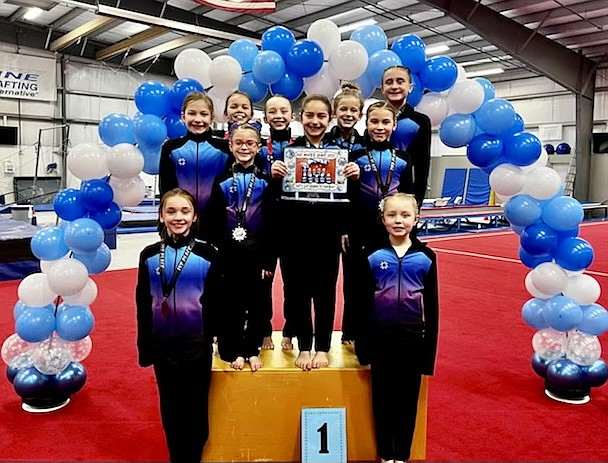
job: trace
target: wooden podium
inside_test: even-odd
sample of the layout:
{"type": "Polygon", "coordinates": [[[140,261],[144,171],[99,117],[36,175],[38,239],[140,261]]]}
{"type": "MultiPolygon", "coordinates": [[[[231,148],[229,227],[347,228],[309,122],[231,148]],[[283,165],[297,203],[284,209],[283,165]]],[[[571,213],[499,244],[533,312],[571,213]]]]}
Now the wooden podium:
{"type": "MultiPolygon", "coordinates": [[[[369,368],[359,366],[351,346],[343,346],[340,341],[340,332],[334,332],[330,354],[331,364],[329,368],[304,372],[294,366],[297,349],[287,352],[280,349],[281,332],[274,332],[273,337],[275,351],[264,351],[261,356],[264,366],[260,371],[252,373],[246,365],[243,371],[234,371],[215,354],[210,395],[210,435],[203,457],[203,462],[301,462],[300,435],[300,417],[302,408],[346,407],[347,453],[349,461],[369,462],[376,461],[376,456],[371,403],[369,368]]],[[[426,457],[427,378],[423,377],[418,406],[418,414],[411,459],[420,460],[426,457]]]]}

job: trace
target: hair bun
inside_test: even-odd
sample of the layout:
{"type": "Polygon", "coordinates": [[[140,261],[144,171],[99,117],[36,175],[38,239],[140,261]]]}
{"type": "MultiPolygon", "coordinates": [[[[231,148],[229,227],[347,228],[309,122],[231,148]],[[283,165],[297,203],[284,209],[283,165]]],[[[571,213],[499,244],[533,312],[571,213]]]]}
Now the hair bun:
{"type": "Polygon", "coordinates": [[[348,90],[359,93],[361,92],[361,88],[360,85],[354,82],[346,81],[341,84],[341,89],[343,92],[348,90]]]}

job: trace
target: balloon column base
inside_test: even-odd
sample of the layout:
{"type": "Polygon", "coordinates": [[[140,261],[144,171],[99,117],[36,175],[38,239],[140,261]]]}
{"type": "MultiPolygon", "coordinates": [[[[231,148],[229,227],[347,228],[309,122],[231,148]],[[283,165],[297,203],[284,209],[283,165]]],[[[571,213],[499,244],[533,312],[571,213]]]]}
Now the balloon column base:
{"type": "Polygon", "coordinates": [[[27,412],[32,413],[47,413],[55,411],[60,409],[66,406],[70,403],[70,397],[61,401],[46,399],[39,400],[30,402],[22,402],[22,409],[27,412]]]}
{"type": "Polygon", "coordinates": [[[545,394],[550,398],[557,401],[564,403],[579,405],[585,404],[590,401],[590,389],[578,389],[564,390],[553,387],[549,384],[545,383],[545,394]]]}

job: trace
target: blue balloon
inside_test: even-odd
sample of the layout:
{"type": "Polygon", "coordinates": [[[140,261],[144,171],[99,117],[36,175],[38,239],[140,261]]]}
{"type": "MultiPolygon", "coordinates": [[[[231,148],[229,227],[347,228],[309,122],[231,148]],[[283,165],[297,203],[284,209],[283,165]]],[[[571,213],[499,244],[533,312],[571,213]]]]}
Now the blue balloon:
{"type": "Polygon", "coordinates": [[[547,154],[553,154],[555,153],[555,149],[553,145],[551,144],[547,144],[543,145],[543,147],[545,150],[547,154]]]}
{"type": "Polygon", "coordinates": [[[64,239],[64,231],[58,227],[46,227],[35,233],[31,240],[30,245],[33,254],[40,260],[56,260],[66,255],[69,251],[64,239]]]}
{"type": "Polygon", "coordinates": [[[361,90],[361,96],[365,99],[370,98],[376,89],[376,85],[371,81],[368,74],[364,73],[358,78],[353,81],[359,85],[361,90]]]}
{"type": "Polygon", "coordinates": [[[183,137],[187,134],[187,129],[185,124],[180,114],[170,113],[165,117],[164,121],[167,131],[167,137],[171,139],[183,137]]]}
{"type": "Polygon", "coordinates": [[[486,168],[492,165],[503,156],[503,143],[501,139],[493,135],[487,134],[479,134],[471,140],[467,148],[467,157],[472,164],[481,168],[486,168]]]}
{"type": "Polygon", "coordinates": [[[595,303],[589,305],[581,306],[583,317],[577,328],[580,331],[590,335],[599,336],[608,330],[608,311],[599,304],[595,303]]]}
{"type": "Polygon", "coordinates": [[[95,321],[94,317],[89,307],[81,306],[71,306],[57,314],[56,329],[57,335],[63,339],[69,341],[77,341],[82,339],[89,335],[94,327],[95,321]]]}
{"type": "Polygon", "coordinates": [[[268,85],[278,82],[283,76],[285,72],[285,63],[280,54],[274,51],[268,50],[259,53],[254,60],[252,74],[258,81],[268,85]]]}
{"type": "Polygon", "coordinates": [[[13,385],[16,393],[24,400],[31,399],[36,399],[51,396],[55,393],[55,385],[54,376],[44,374],[39,372],[34,366],[22,369],[18,372],[13,381],[13,385]]]}
{"type": "Polygon", "coordinates": [[[553,259],[550,254],[542,254],[534,255],[530,254],[520,247],[519,250],[519,257],[522,262],[526,267],[530,268],[534,268],[540,264],[546,262],[551,262],[553,259]]]}
{"type": "Polygon", "coordinates": [[[11,384],[14,383],[14,379],[19,371],[21,370],[17,367],[13,367],[9,365],[6,369],[6,374],[7,378],[11,384]]]}
{"type": "Polygon", "coordinates": [[[420,128],[419,124],[409,118],[398,120],[396,128],[391,135],[390,142],[393,147],[399,150],[405,151],[418,132],[420,128]]]}
{"type": "Polygon", "coordinates": [[[314,41],[306,39],[302,39],[297,41],[293,44],[285,58],[285,63],[287,71],[303,78],[313,76],[321,70],[324,60],[323,52],[320,46],[314,41]]]}
{"type": "Polygon", "coordinates": [[[584,218],[584,212],[581,205],[576,199],[565,196],[558,196],[544,204],[542,216],[543,221],[552,228],[558,231],[567,231],[577,228],[584,218]]]}
{"type": "Polygon", "coordinates": [[[536,329],[544,329],[549,327],[543,316],[543,310],[545,306],[546,302],[542,299],[538,298],[534,298],[529,300],[523,305],[522,310],[522,317],[525,322],[530,326],[536,329]]]}
{"type": "MultiPolygon", "coordinates": [[[[403,66],[409,68],[412,73],[418,73],[424,65],[426,60],[425,45],[424,41],[419,37],[413,34],[406,34],[395,40],[391,46],[391,50],[395,52],[400,58],[403,66]]],[[[413,106],[417,105],[412,102],[408,97],[408,102],[413,106]]]]}
{"type": "Polygon", "coordinates": [[[94,251],[101,246],[104,239],[104,233],[102,228],[95,220],[88,218],[83,218],[72,221],[65,231],[65,241],[69,248],[75,252],[85,253],[94,251]]]}
{"type": "Polygon", "coordinates": [[[523,249],[530,254],[535,255],[551,253],[557,245],[558,241],[558,235],[554,230],[543,223],[538,223],[528,226],[520,236],[520,242],[523,249]]]}
{"type": "Polygon", "coordinates": [[[105,144],[111,147],[121,143],[135,144],[134,125],[133,120],[125,114],[112,113],[104,116],[100,122],[98,129],[99,136],[105,144]]]}
{"type": "Polygon", "coordinates": [[[535,373],[542,378],[545,379],[548,366],[550,362],[544,359],[535,353],[532,357],[531,361],[532,367],[535,373]]]}
{"type": "Polygon", "coordinates": [[[253,103],[257,103],[261,101],[266,97],[268,89],[267,85],[256,80],[253,74],[249,73],[242,76],[238,86],[238,90],[247,94],[251,99],[253,103]]]}
{"type": "Polygon", "coordinates": [[[296,100],[302,94],[304,83],[303,78],[287,71],[279,81],[270,86],[271,95],[281,95],[292,101],[296,100]]]}
{"type": "Polygon", "coordinates": [[[30,309],[37,310],[41,309],[49,311],[54,317],[55,311],[55,305],[51,303],[41,307],[37,307],[29,306],[25,305],[22,301],[18,300],[13,309],[13,318],[15,321],[23,314],[25,310],[30,309]]]}
{"type": "Polygon", "coordinates": [[[110,263],[111,259],[111,253],[109,247],[103,242],[100,247],[95,251],[88,253],[81,253],[75,252],[73,256],[76,259],[82,262],[87,268],[89,274],[99,274],[106,270],[110,263]]]}
{"type": "Polygon", "coordinates": [[[203,85],[196,80],[189,78],[184,78],[176,81],[173,85],[171,91],[171,106],[173,111],[181,113],[184,100],[187,96],[189,94],[193,92],[203,92],[204,90],[203,85]]]}
{"type": "Polygon", "coordinates": [[[417,74],[411,74],[412,88],[410,92],[407,96],[407,103],[414,107],[418,105],[422,98],[424,88],[420,79],[417,74]]]}
{"type": "Polygon", "coordinates": [[[579,389],[582,385],[583,376],[581,368],[570,360],[564,358],[560,359],[554,360],[548,364],[546,379],[549,384],[561,390],[572,390],[579,389]]]}
{"type": "Polygon", "coordinates": [[[374,25],[366,25],[358,28],[353,31],[350,36],[350,40],[360,43],[366,50],[369,57],[378,51],[387,49],[388,41],[386,34],[381,27],[374,25]]]}
{"type": "Polygon", "coordinates": [[[83,365],[78,362],[71,362],[64,370],[56,374],[55,377],[56,387],[58,391],[68,396],[72,395],[82,389],[86,383],[87,377],[87,372],[83,365]]]}
{"type": "Polygon", "coordinates": [[[559,242],[553,254],[557,264],[566,270],[577,271],[583,270],[590,266],[594,258],[594,252],[590,243],[583,239],[578,237],[571,237],[563,239],[559,242]]]}
{"type": "Polygon", "coordinates": [[[28,342],[40,342],[46,339],[51,335],[55,328],[55,315],[49,311],[42,308],[32,308],[24,310],[15,323],[15,331],[19,336],[19,337],[28,342]]]}
{"type": "Polygon", "coordinates": [[[376,86],[381,86],[382,82],[382,75],[387,68],[401,65],[401,61],[398,55],[392,51],[388,50],[380,50],[371,55],[369,58],[368,66],[365,73],[370,81],[376,86]]]}
{"type": "Polygon", "coordinates": [[[160,161],[162,146],[150,146],[143,144],[138,145],[138,146],[144,157],[144,164],[143,171],[150,175],[158,175],[160,170],[160,161]]]}
{"type": "Polygon", "coordinates": [[[272,26],[263,33],[261,41],[261,49],[265,51],[273,51],[279,54],[283,58],[285,58],[291,47],[295,42],[294,34],[288,29],[282,26],[272,26]]]}
{"type": "Polygon", "coordinates": [[[588,366],[580,366],[583,376],[583,381],[591,387],[600,387],[608,381],[608,367],[603,359],[597,359],[592,365],[588,366]]]}
{"type": "Polygon", "coordinates": [[[484,91],[484,103],[487,101],[495,98],[495,90],[493,85],[488,79],[481,77],[479,77],[474,79],[476,81],[481,85],[484,91]]]}
{"type": "Polygon", "coordinates": [[[571,152],[571,148],[569,144],[564,142],[565,143],[562,143],[558,144],[555,150],[555,154],[570,154],[571,152]]]}
{"type": "Polygon", "coordinates": [[[55,196],[53,205],[55,213],[62,219],[68,221],[72,221],[83,217],[87,214],[87,210],[81,198],[80,190],[76,189],[71,188],[62,190],[55,196]]]}
{"type": "Polygon", "coordinates": [[[122,214],[120,206],[113,201],[110,206],[106,210],[102,211],[94,212],[90,214],[90,218],[96,222],[105,230],[111,230],[119,224],[121,220],[122,214]]]}
{"type": "Polygon", "coordinates": [[[512,225],[521,226],[529,226],[536,222],[541,217],[541,208],[539,202],[531,196],[524,194],[519,194],[510,198],[504,208],[505,217],[512,225]]]}
{"type": "Polygon", "coordinates": [[[171,90],[165,85],[156,81],[147,81],[141,84],[140,84],[135,93],[134,98],[136,107],[144,114],[150,114],[162,117],[170,111],[171,107],[171,90]]]}
{"type": "Polygon", "coordinates": [[[136,142],[150,146],[160,146],[165,140],[167,136],[167,129],[163,120],[157,116],[151,115],[145,115],[140,119],[140,123],[135,128],[136,142]]]}
{"type": "Polygon", "coordinates": [[[474,117],[470,114],[452,114],[445,118],[441,124],[439,130],[439,135],[442,142],[449,147],[456,148],[467,145],[474,137],[476,130],[476,123],[474,117]]]}
{"type": "Polygon", "coordinates": [[[90,211],[106,210],[113,201],[113,191],[110,185],[105,181],[98,179],[92,179],[90,180],[85,180],[81,183],[80,192],[81,198],[86,208],[90,211]]]}
{"type": "Polygon", "coordinates": [[[456,81],[458,72],[457,66],[454,60],[446,56],[439,56],[427,60],[419,73],[420,78],[423,85],[426,88],[433,91],[440,92],[448,89],[452,87],[456,81]]]}
{"type": "Polygon", "coordinates": [[[515,119],[513,123],[509,128],[504,130],[500,134],[501,137],[505,138],[509,135],[512,135],[520,132],[524,132],[525,126],[523,119],[520,115],[516,113],[515,115],[515,119]]]}
{"type": "Polygon", "coordinates": [[[253,62],[259,51],[256,45],[250,39],[240,39],[232,42],[228,50],[228,54],[236,59],[239,63],[241,65],[242,71],[246,73],[252,71],[253,62]]]}
{"type": "Polygon", "coordinates": [[[531,164],[537,160],[541,154],[542,148],[540,140],[533,134],[526,132],[521,132],[510,135],[504,137],[504,150],[507,161],[512,164],[519,166],[526,166],[531,164]]]}
{"type": "Polygon", "coordinates": [[[484,131],[491,134],[497,135],[513,126],[516,116],[515,110],[511,103],[503,99],[495,98],[484,102],[481,107],[474,113],[478,126],[484,131]]]}
{"type": "Polygon", "coordinates": [[[576,328],[583,318],[581,307],[571,298],[564,296],[554,296],[546,302],[546,304],[543,310],[543,315],[548,325],[555,330],[564,332],[576,328]]]}

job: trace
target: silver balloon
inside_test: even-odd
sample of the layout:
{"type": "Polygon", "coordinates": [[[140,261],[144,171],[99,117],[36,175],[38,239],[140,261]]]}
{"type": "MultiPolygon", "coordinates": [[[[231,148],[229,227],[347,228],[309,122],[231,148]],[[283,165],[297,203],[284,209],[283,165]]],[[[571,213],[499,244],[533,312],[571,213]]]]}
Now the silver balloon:
{"type": "Polygon", "coordinates": [[[37,370],[44,374],[51,375],[57,374],[65,369],[73,359],[71,350],[67,342],[54,335],[41,343],[32,351],[33,364],[37,370]]]}
{"type": "Polygon", "coordinates": [[[597,336],[591,335],[576,331],[569,333],[566,354],[567,358],[579,365],[589,366],[599,359],[601,354],[601,345],[597,336]]]}
{"type": "Polygon", "coordinates": [[[533,337],[532,343],[534,350],[542,359],[549,360],[555,360],[564,356],[566,347],[567,340],[566,333],[549,328],[538,331],[533,337]]]}

